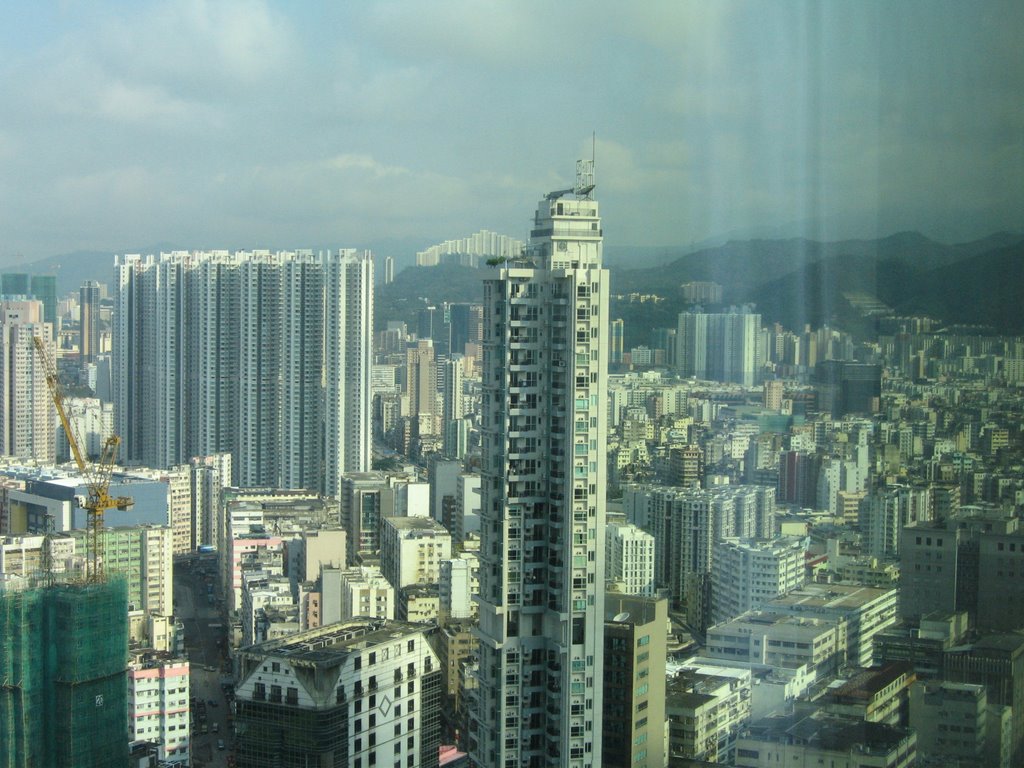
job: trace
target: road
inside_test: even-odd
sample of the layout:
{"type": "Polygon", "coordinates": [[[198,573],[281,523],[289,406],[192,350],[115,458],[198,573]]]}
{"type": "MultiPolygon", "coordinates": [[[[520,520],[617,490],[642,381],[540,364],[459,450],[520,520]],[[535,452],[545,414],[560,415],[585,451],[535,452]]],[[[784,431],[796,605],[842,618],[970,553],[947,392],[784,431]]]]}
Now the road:
{"type": "Polygon", "coordinates": [[[208,557],[176,562],[174,568],[175,612],[184,625],[186,652],[190,662],[190,696],[195,699],[192,715],[192,755],[194,768],[228,768],[233,746],[232,726],[227,720],[230,710],[221,683],[224,660],[222,653],[224,632],[217,604],[210,604],[204,572],[214,573],[213,560],[208,557]],[[201,733],[199,701],[204,702],[207,733],[201,733]],[[217,750],[218,741],[223,741],[225,750],[217,750]]]}

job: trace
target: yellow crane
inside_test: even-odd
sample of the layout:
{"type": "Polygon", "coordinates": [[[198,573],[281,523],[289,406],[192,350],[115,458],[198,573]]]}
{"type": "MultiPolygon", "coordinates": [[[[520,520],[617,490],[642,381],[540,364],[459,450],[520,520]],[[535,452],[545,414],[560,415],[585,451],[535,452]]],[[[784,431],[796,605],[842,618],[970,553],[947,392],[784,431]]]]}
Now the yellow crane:
{"type": "Polygon", "coordinates": [[[112,497],[109,492],[111,476],[116,460],[120,442],[120,438],[114,434],[106,438],[98,462],[94,464],[88,463],[82,449],[82,444],[70,415],[58,374],[55,361],[42,337],[34,335],[33,340],[37,354],[43,366],[49,391],[78,469],[86,485],[88,495],[84,505],[87,512],[87,537],[90,555],[86,565],[86,580],[91,581],[103,581],[102,560],[103,541],[101,534],[104,524],[104,513],[110,509],[126,510],[134,501],[129,497],[112,497]]]}

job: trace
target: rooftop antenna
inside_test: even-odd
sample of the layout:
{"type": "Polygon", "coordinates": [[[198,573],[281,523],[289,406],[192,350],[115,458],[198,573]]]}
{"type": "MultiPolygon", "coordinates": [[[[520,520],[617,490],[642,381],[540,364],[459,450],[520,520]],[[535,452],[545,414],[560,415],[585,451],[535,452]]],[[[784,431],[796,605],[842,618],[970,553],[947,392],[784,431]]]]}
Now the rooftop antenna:
{"type": "Polygon", "coordinates": [[[577,161],[576,176],[576,182],[574,192],[578,199],[592,199],[592,193],[596,185],[594,181],[594,170],[596,154],[596,131],[592,135],[592,157],[589,161],[581,159],[577,161]]]}

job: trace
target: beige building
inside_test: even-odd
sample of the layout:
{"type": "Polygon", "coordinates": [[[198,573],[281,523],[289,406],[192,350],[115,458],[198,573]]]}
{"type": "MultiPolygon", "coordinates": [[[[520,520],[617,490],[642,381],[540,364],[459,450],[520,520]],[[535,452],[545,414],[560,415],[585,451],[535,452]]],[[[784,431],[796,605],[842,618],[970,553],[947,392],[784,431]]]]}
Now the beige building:
{"type": "Polygon", "coordinates": [[[669,681],[665,707],[669,726],[669,765],[678,764],[685,760],[731,764],[735,757],[736,741],[741,729],[749,723],[751,715],[751,672],[744,670],[734,670],[725,674],[709,674],[686,668],[669,681]]]}
{"type": "Polygon", "coordinates": [[[413,584],[437,584],[440,580],[441,562],[452,557],[452,541],[450,533],[437,521],[428,517],[392,517],[384,519],[381,534],[381,572],[397,590],[413,584]]]}
{"type": "Polygon", "coordinates": [[[668,619],[667,600],[607,593],[605,602],[604,647],[605,656],[603,726],[604,737],[601,764],[609,766],[638,766],[644,768],[662,768],[664,762],[666,660],[668,619]]]}

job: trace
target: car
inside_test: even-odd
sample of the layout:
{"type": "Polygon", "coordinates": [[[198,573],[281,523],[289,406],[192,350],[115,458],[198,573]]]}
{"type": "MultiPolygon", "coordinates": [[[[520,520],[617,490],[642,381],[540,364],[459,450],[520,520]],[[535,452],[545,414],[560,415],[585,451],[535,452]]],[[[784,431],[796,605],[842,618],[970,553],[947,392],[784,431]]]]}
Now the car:
{"type": "Polygon", "coordinates": [[[225,744],[223,740],[224,739],[218,739],[217,745],[217,749],[220,750],[224,750],[225,748],[225,744]]]}
{"type": "Polygon", "coordinates": [[[216,701],[210,698],[207,702],[209,706],[214,707],[218,706],[217,705],[216,701]]]}
{"type": "Polygon", "coordinates": [[[214,733],[218,733],[219,731],[219,724],[220,723],[216,722],[212,724],[212,732],[214,733]]]}

